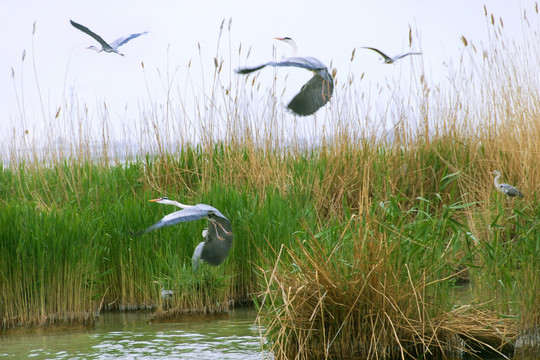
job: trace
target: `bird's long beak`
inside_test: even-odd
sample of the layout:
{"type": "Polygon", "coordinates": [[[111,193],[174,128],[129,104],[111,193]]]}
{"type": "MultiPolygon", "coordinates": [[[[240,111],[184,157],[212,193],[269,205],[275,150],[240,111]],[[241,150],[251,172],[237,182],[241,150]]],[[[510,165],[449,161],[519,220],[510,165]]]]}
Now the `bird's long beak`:
{"type": "Polygon", "coordinates": [[[157,198],[159,199],[152,199],[148,201],[150,202],[157,202],[161,200],[161,198],[157,198]]]}
{"type": "Polygon", "coordinates": [[[274,39],[283,41],[284,40],[286,39],[283,37],[274,37],[274,39]]]}

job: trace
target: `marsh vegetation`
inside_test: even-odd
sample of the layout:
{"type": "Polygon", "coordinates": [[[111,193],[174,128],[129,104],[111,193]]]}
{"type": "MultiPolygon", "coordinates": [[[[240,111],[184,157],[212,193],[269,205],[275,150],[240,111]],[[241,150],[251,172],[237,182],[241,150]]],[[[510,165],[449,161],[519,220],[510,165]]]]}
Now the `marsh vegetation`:
{"type": "Polygon", "coordinates": [[[141,112],[133,146],[119,147],[107,128],[106,112],[98,135],[88,132],[88,112],[80,111],[79,103],[66,102],[51,113],[48,126],[72,141],[66,146],[29,140],[13,140],[8,159],[0,169],[0,316],[2,329],[71,322],[91,323],[100,310],[154,308],[158,317],[224,312],[233,304],[255,303],[259,310],[259,322],[267,328],[268,345],[276,359],[299,358],[389,359],[482,348],[502,352],[513,346],[519,333],[538,330],[540,319],[540,165],[539,38],[531,32],[530,47],[517,49],[503,40],[502,25],[488,18],[494,41],[482,50],[465,38],[461,67],[436,84],[414,67],[410,89],[397,89],[388,103],[372,107],[378,100],[362,96],[360,76],[335,72],[336,91],[330,104],[313,118],[293,119],[276,100],[281,95],[261,84],[257,77],[237,78],[221,75],[226,61],[217,53],[213,88],[192,100],[171,97],[141,112]],[[188,204],[210,203],[231,220],[235,240],[228,259],[219,267],[202,266],[197,273],[191,270],[191,256],[205,222],[187,224],[133,238],[128,234],[145,228],[173,209],[150,205],[147,200],[164,195],[188,204]],[[497,169],[526,195],[523,199],[508,199],[494,189],[491,171],[497,169]],[[454,291],[459,283],[470,286],[471,300],[461,304],[454,291]],[[174,290],[174,296],[165,304],[160,295],[161,287],[174,290]],[[305,133],[295,127],[312,122],[305,133]],[[191,141],[195,124],[197,141],[191,141]],[[390,122],[391,132],[381,131],[390,122]],[[517,51],[531,56],[512,56],[517,51]]]}

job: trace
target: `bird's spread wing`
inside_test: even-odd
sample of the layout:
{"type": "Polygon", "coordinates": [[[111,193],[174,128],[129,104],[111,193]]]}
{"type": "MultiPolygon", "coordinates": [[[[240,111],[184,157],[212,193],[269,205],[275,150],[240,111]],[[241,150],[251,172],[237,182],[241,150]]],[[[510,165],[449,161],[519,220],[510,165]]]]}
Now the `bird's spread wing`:
{"type": "Polygon", "coordinates": [[[134,236],[138,236],[159,228],[167,226],[171,226],[179,223],[197,220],[204,218],[208,215],[208,211],[201,210],[195,207],[190,207],[172,213],[165,216],[162,219],[146,229],[142,231],[131,234],[134,236]]]}
{"type": "Polygon", "coordinates": [[[391,58],[387,55],[379,50],[375,48],[369,47],[364,47],[365,49],[369,49],[376,52],[382,56],[385,60],[385,61],[390,60],[392,60],[392,58],[391,58]]]}
{"type": "Polygon", "coordinates": [[[252,72],[257,71],[267,66],[284,67],[296,67],[303,68],[309,70],[319,70],[326,69],[326,66],[319,60],[315,58],[311,57],[289,57],[291,58],[286,58],[276,61],[271,61],[254,67],[240,68],[236,70],[237,73],[242,74],[247,74],[252,72]]]}
{"type": "Polygon", "coordinates": [[[284,67],[296,67],[303,68],[309,70],[319,70],[327,68],[321,61],[315,58],[311,57],[291,57],[289,58],[284,58],[280,60],[267,63],[267,65],[273,66],[284,67]]]}
{"type": "Polygon", "coordinates": [[[121,46],[125,44],[131,40],[141,35],[146,34],[147,34],[147,32],[144,32],[140,33],[131,34],[128,36],[119,38],[111,42],[110,46],[116,49],[121,46]]]}
{"type": "Polygon", "coordinates": [[[237,73],[242,74],[248,74],[252,72],[257,71],[263,68],[269,64],[267,63],[268,64],[264,64],[254,67],[240,68],[236,70],[237,73]]]}
{"type": "Polygon", "coordinates": [[[93,32],[86,27],[71,20],[70,21],[71,25],[83,32],[89,35],[93,38],[100,43],[101,46],[105,49],[112,49],[112,47],[98,35],[93,32]]]}
{"type": "Polygon", "coordinates": [[[410,52],[412,53],[407,53],[399,55],[394,58],[394,60],[397,60],[405,57],[411,55],[419,55],[422,53],[414,53],[410,52]]]}
{"type": "Polygon", "coordinates": [[[288,105],[289,109],[298,115],[304,116],[313,114],[315,112],[329,101],[332,95],[334,86],[333,82],[323,78],[320,74],[315,74],[302,88],[298,94],[294,97],[288,105]]]}

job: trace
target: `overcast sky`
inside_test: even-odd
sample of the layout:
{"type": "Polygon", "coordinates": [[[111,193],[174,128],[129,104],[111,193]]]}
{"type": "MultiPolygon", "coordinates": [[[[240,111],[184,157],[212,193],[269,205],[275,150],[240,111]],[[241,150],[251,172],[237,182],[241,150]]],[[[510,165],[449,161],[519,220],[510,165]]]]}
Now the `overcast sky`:
{"type": "MultiPolygon", "coordinates": [[[[6,126],[0,132],[0,140],[11,135],[13,128],[38,129],[42,117],[33,65],[34,60],[46,116],[50,116],[72,94],[87,105],[90,112],[99,112],[100,103],[107,102],[111,122],[137,112],[141,101],[148,100],[147,83],[152,94],[157,97],[162,90],[160,76],[177,68],[173,82],[185,81],[188,61],[193,60],[192,69],[205,68],[206,77],[211,78],[220,25],[223,19],[232,21],[230,36],[233,64],[224,64],[227,69],[243,65],[236,54],[240,43],[245,50],[251,47],[250,64],[271,60],[274,47],[278,57],[288,55],[288,49],[274,40],[274,36],[291,36],[298,42],[299,55],[311,55],[338,69],[338,80],[350,71],[359,75],[365,73],[361,86],[366,88],[389,81],[410,70],[413,61],[422,62],[426,75],[436,79],[443,64],[458,60],[463,48],[460,37],[464,36],[478,44],[487,42],[488,28],[484,15],[484,3],[496,19],[502,16],[506,36],[521,42],[523,10],[533,15],[535,2],[531,0],[495,0],[482,2],[471,0],[439,1],[428,0],[410,1],[316,1],[229,1],[219,0],[197,1],[18,1],[0,0],[0,30],[3,50],[0,60],[0,119],[6,126]],[[125,58],[115,54],[97,53],[84,48],[97,43],[93,39],[69,25],[70,19],[85,25],[109,41],[134,32],[149,31],[147,35],[135,39],[121,48],[125,58]],[[392,55],[411,50],[424,52],[421,59],[408,59],[396,65],[383,65],[376,53],[359,48],[363,46],[374,46],[392,55]],[[25,124],[20,125],[22,102],[24,100],[25,124]],[[356,47],[356,56],[351,68],[350,55],[356,47]],[[412,30],[413,44],[409,49],[409,26],[412,30]],[[15,86],[19,95],[19,106],[15,95],[15,86]],[[32,37],[33,22],[37,33],[32,37]],[[143,61],[145,65],[145,72],[140,68],[143,61]],[[202,47],[200,60],[198,44],[202,47]],[[27,56],[22,64],[23,51],[27,56]]],[[[221,42],[221,56],[229,61],[229,36],[226,31],[221,42]]],[[[309,75],[306,71],[303,79],[287,78],[288,85],[296,92],[309,75]]],[[[287,103],[295,93],[286,93],[282,103],[287,103]]],[[[202,89],[205,85],[201,77],[193,76],[202,89]]]]}

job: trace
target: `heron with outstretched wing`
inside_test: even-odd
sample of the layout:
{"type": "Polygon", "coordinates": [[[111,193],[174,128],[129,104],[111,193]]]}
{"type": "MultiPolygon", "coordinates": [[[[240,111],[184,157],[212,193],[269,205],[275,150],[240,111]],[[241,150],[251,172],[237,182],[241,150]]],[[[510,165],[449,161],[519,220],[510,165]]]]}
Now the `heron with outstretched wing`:
{"type": "MultiPolygon", "coordinates": [[[[235,71],[240,74],[248,74],[252,72],[260,70],[267,66],[282,67],[296,67],[306,69],[312,71],[314,75],[307,83],[303,85],[300,91],[290,102],[287,107],[294,113],[301,116],[306,116],[314,113],[328,102],[333,94],[334,86],[333,78],[324,64],[319,60],[313,57],[299,57],[295,56],[272,61],[253,67],[240,68],[235,71]]],[[[296,52],[296,45],[294,41],[288,37],[276,38],[287,43],[293,47],[293,51],[296,52]]]]}
{"type": "Polygon", "coordinates": [[[195,250],[192,258],[193,264],[193,268],[197,269],[200,261],[216,266],[221,264],[226,258],[232,245],[233,239],[232,228],[230,222],[220,211],[213,207],[205,204],[187,205],[171,200],[166,197],[149,200],[161,204],[167,204],[176,206],[182,209],[167,215],[151,226],[133,235],[138,236],[159,228],[174,225],[179,223],[205,219],[209,222],[209,226],[202,233],[203,237],[205,241],[198,244],[195,250]]]}
{"type": "Polygon", "coordinates": [[[371,47],[363,47],[364,49],[368,49],[376,52],[383,57],[385,65],[386,64],[391,64],[400,59],[410,55],[420,55],[423,53],[417,53],[411,52],[398,55],[391,57],[387,55],[381,51],[375,48],[371,47]]]}
{"type": "Polygon", "coordinates": [[[137,33],[131,34],[125,37],[121,37],[109,43],[104,40],[98,35],[86,27],[71,20],[70,21],[71,25],[95,39],[101,46],[100,48],[93,46],[86,47],[89,49],[97,51],[98,53],[103,51],[110,53],[116,53],[123,56],[125,55],[118,51],[118,48],[133,39],[139,36],[147,33],[148,32],[137,33]]]}

